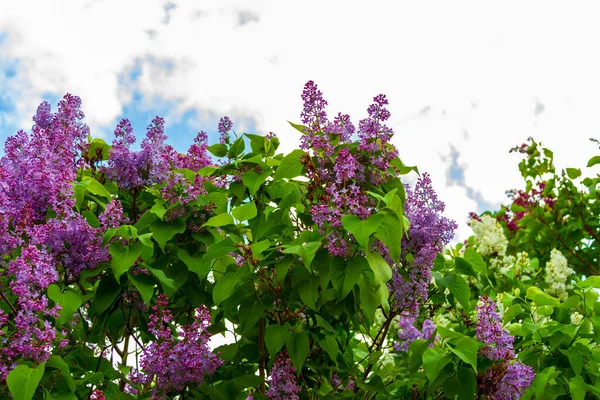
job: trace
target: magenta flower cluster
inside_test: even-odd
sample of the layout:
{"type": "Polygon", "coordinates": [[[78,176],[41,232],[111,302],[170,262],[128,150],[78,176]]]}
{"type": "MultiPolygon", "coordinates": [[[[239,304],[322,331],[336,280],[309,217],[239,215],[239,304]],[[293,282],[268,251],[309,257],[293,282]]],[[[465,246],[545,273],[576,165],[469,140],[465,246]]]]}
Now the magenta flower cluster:
{"type": "Polygon", "coordinates": [[[535,373],[531,367],[519,361],[514,361],[506,360],[502,362],[494,365],[482,376],[478,377],[478,389],[482,396],[481,398],[489,400],[515,400],[520,399],[524,392],[532,383],[535,377],[535,373]]]}
{"type": "Polygon", "coordinates": [[[476,307],[477,315],[476,332],[477,338],[486,345],[479,352],[491,360],[498,361],[483,375],[478,378],[478,388],[484,395],[486,399],[501,400],[511,400],[520,398],[526,388],[530,386],[535,376],[533,369],[529,366],[515,360],[515,355],[513,347],[514,338],[510,335],[508,331],[502,328],[502,324],[494,302],[488,296],[483,296],[479,298],[482,304],[476,307]]]}
{"type": "Polygon", "coordinates": [[[436,328],[434,322],[428,319],[423,322],[422,330],[415,328],[416,316],[406,311],[405,311],[400,314],[398,323],[399,327],[398,335],[399,341],[394,344],[395,351],[403,351],[408,352],[411,343],[418,339],[422,339],[429,340],[432,336],[436,328]]]}
{"type": "Polygon", "coordinates": [[[270,378],[269,389],[266,394],[269,399],[278,400],[298,400],[301,388],[296,381],[296,371],[286,353],[282,351],[276,358],[273,366],[270,372],[270,378]]]}
{"type": "Polygon", "coordinates": [[[2,323],[2,339],[0,346],[0,381],[4,380],[7,374],[20,360],[42,362],[48,359],[53,348],[61,348],[65,343],[51,322],[60,309],[57,305],[52,305],[45,294],[48,286],[62,278],[67,280],[77,277],[83,268],[93,268],[100,262],[107,260],[108,254],[101,246],[101,233],[99,229],[93,228],[74,210],[73,189],[72,182],[76,179],[75,171],[84,165],[80,153],[85,151],[89,130],[83,122],[84,115],[80,108],[81,102],[78,97],[67,94],[59,103],[57,113],[52,113],[50,105],[45,102],[39,106],[33,118],[34,123],[31,134],[20,131],[5,142],[5,156],[0,159],[0,258],[1,282],[0,289],[10,311],[8,317],[14,322],[14,326],[2,323]],[[18,249],[19,255],[9,261],[3,257],[18,249]]]}
{"type": "Polygon", "coordinates": [[[389,103],[384,95],[379,95],[374,98],[374,102],[368,109],[368,117],[360,121],[358,132],[358,143],[354,146],[343,146],[352,142],[352,136],[356,130],[348,115],[339,113],[331,123],[328,119],[326,111],[327,102],[312,80],[305,85],[302,97],[304,104],[301,118],[305,128],[302,135],[300,147],[313,155],[312,162],[307,169],[308,178],[314,183],[309,187],[314,201],[309,211],[320,232],[326,236],[326,246],[330,253],[337,256],[346,257],[351,254],[354,238],[341,229],[343,215],[355,215],[362,219],[368,218],[375,210],[375,204],[367,194],[370,187],[386,180],[394,170],[391,163],[399,154],[390,141],[393,131],[383,123],[389,118],[390,112],[384,107],[389,103]]]}
{"type": "Polygon", "coordinates": [[[156,385],[153,392],[153,398],[160,399],[166,399],[171,392],[181,393],[190,383],[201,385],[205,377],[212,375],[223,362],[209,350],[208,342],[211,335],[206,331],[210,326],[210,311],[204,306],[195,310],[194,320],[191,324],[179,326],[179,339],[174,338],[172,329],[173,317],[171,312],[168,308],[168,298],[162,293],[158,298],[149,319],[148,329],[157,339],[146,346],[141,357],[140,367],[143,373],[133,374],[131,379],[141,384],[146,384],[156,378],[156,385]]]}
{"type": "Polygon", "coordinates": [[[476,307],[477,314],[476,333],[478,340],[482,341],[485,345],[479,352],[491,360],[497,360],[512,359],[515,355],[513,347],[514,337],[511,336],[508,331],[502,328],[502,324],[494,302],[488,296],[482,296],[479,300],[483,303],[476,307]]]}
{"type": "Polygon", "coordinates": [[[428,289],[431,278],[431,271],[435,257],[452,238],[457,227],[456,222],[447,218],[442,215],[445,209],[444,203],[439,200],[434,189],[429,175],[425,173],[418,179],[414,188],[407,187],[407,199],[405,205],[405,215],[410,223],[408,238],[402,239],[402,266],[394,269],[391,286],[395,308],[398,312],[407,311],[416,314],[419,306],[428,300],[428,289]],[[408,260],[412,257],[412,261],[408,260]]]}
{"type": "Polygon", "coordinates": [[[166,137],[164,133],[164,119],[156,117],[148,127],[146,137],[141,141],[141,151],[131,151],[130,147],[136,140],[129,120],[123,119],[117,126],[114,132],[115,138],[112,143],[112,149],[109,155],[108,167],[106,171],[108,178],[115,181],[121,189],[126,190],[139,188],[143,185],[149,185],[164,181],[173,164],[177,161],[177,154],[171,146],[165,144],[166,137]]]}

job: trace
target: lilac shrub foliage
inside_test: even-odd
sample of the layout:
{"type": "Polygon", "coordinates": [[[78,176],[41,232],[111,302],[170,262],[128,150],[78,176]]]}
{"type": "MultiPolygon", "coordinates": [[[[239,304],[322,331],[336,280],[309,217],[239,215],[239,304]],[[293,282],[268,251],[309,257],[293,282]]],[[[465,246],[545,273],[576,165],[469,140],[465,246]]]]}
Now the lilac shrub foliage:
{"type": "Polygon", "coordinates": [[[48,103],[42,103],[36,112],[31,135],[21,131],[7,140],[0,168],[0,395],[14,393],[16,385],[26,385],[37,397],[105,399],[230,398],[264,399],[353,398],[416,398],[428,395],[440,396],[458,386],[457,375],[471,379],[467,389],[483,398],[516,398],[533,382],[533,369],[515,357],[513,336],[503,329],[492,301],[483,297],[483,306],[469,309],[459,275],[449,285],[439,271],[452,261],[439,254],[452,238],[456,223],[443,216],[445,204],[438,199],[429,175],[421,174],[412,188],[399,178],[417,168],[404,166],[393,143],[387,96],[378,94],[355,126],[347,113],[328,117],[325,98],[314,82],[308,81],[302,93],[301,125],[292,125],[301,132],[300,149],[287,155],[275,154],[280,140],[272,133],[264,136],[234,133],[231,119],[223,116],[218,123],[219,144],[209,145],[206,132],[199,132],[185,155],[166,144],[165,121],[158,116],[151,121],[137,151],[131,123],[125,118],[116,125],[112,145],[91,137],[77,96],[65,95],[54,114],[48,103]],[[236,341],[213,350],[208,346],[212,335],[229,331],[235,335],[236,341]],[[465,322],[451,326],[442,322],[439,310],[460,309],[465,322]]]}

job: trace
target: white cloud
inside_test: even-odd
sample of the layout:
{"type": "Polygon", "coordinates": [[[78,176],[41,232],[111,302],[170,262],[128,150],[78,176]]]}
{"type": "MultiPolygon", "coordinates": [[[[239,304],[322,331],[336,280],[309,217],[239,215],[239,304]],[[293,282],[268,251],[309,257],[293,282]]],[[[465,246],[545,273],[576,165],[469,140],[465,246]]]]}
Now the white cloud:
{"type": "Polygon", "coordinates": [[[464,165],[464,184],[481,193],[486,201],[497,204],[504,199],[504,190],[520,185],[517,156],[508,154],[508,149],[532,136],[554,149],[558,166],[583,166],[596,147],[587,142],[588,137],[600,137],[600,121],[595,115],[600,105],[600,62],[595,55],[600,41],[600,27],[595,20],[598,11],[594,2],[571,4],[544,2],[505,2],[496,6],[475,2],[322,2],[217,1],[73,0],[60,2],[23,0],[3,9],[0,19],[0,30],[10,34],[1,48],[5,57],[19,59],[19,75],[23,84],[15,98],[24,121],[28,121],[42,93],[72,92],[81,96],[91,127],[112,125],[137,89],[150,101],[157,99],[175,104],[174,115],[192,109],[207,113],[245,119],[254,118],[260,132],[274,131],[281,136],[287,151],[297,144],[297,136],[285,121],[299,121],[300,93],[308,78],[318,83],[330,105],[330,116],[340,111],[351,114],[356,122],[363,117],[372,97],[381,92],[388,94],[396,143],[404,161],[430,173],[453,218],[462,225],[466,211],[477,208],[464,187],[445,185],[450,142],[459,152],[458,164],[464,165]],[[140,75],[133,83],[123,79],[137,65],[140,75]],[[537,103],[544,105],[544,111],[535,115],[537,103]]]}

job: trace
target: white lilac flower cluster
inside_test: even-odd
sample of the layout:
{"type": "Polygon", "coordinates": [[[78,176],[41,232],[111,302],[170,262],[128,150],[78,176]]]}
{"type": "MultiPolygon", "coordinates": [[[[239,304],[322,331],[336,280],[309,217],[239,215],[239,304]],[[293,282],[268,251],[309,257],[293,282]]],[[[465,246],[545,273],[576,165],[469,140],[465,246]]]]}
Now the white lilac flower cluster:
{"type": "Polygon", "coordinates": [[[522,276],[523,271],[527,271],[531,263],[527,252],[519,252],[516,256],[510,255],[505,255],[503,258],[497,257],[490,260],[490,267],[498,271],[499,275],[503,276],[508,274],[512,271],[514,276],[520,276],[522,280],[531,278],[528,276],[522,276]]]}
{"type": "Polygon", "coordinates": [[[570,275],[574,273],[574,270],[569,267],[566,259],[559,250],[553,249],[551,253],[551,259],[546,263],[545,272],[545,281],[549,287],[545,289],[547,293],[559,298],[564,298],[567,294],[567,280],[570,275]]]}
{"type": "Polygon", "coordinates": [[[493,255],[504,256],[507,248],[508,242],[503,232],[501,225],[491,216],[486,214],[487,215],[482,215],[480,221],[474,219],[471,223],[471,226],[475,234],[474,238],[476,246],[476,250],[482,255],[493,255]]]}

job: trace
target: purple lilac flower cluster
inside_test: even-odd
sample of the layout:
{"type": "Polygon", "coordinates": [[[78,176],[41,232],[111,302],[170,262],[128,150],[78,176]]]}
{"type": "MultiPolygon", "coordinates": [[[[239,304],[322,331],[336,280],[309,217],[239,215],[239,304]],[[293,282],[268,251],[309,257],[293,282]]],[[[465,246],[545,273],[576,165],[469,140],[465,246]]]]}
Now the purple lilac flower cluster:
{"type": "Polygon", "coordinates": [[[164,119],[156,117],[147,128],[147,133],[141,144],[141,151],[131,151],[130,146],[135,143],[135,137],[129,120],[123,119],[117,126],[114,132],[115,138],[112,143],[112,149],[109,155],[108,166],[106,173],[108,178],[114,180],[122,190],[136,189],[144,185],[162,182],[166,179],[169,172],[178,159],[178,155],[171,146],[165,144],[166,137],[164,133],[164,119]]]}
{"type": "Polygon", "coordinates": [[[276,358],[270,373],[270,386],[267,392],[267,397],[276,400],[298,400],[299,398],[298,394],[302,388],[296,383],[296,371],[286,353],[282,351],[276,358]]]}
{"type": "Polygon", "coordinates": [[[314,155],[313,159],[307,162],[307,174],[312,183],[309,187],[309,198],[314,202],[309,211],[321,234],[327,234],[326,247],[333,255],[345,257],[351,253],[352,236],[347,236],[341,226],[341,220],[344,215],[354,215],[366,220],[373,212],[375,205],[367,193],[369,187],[385,181],[393,171],[391,161],[397,157],[397,149],[389,142],[393,134],[392,130],[382,123],[389,118],[390,112],[384,107],[389,103],[384,95],[379,95],[374,98],[374,102],[368,109],[368,117],[360,121],[358,133],[359,141],[355,149],[346,146],[336,151],[338,145],[350,143],[355,129],[348,115],[339,113],[331,123],[328,119],[325,109],[327,102],[312,80],[305,85],[302,97],[304,104],[301,119],[305,126],[300,147],[314,155]]]}
{"type": "Polygon", "coordinates": [[[107,253],[101,246],[100,230],[91,227],[81,216],[73,211],[73,188],[71,182],[76,179],[75,171],[83,164],[79,153],[85,149],[89,129],[83,122],[84,115],[80,108],[82,102],[78,97],[67,94],[59,103],[57,112],[53,114],[48,103],[42,102],[33,118],[34,124],[30,135],[22,131],[6,140],[5,155],[0,160],[0,257],[20,248],[20,255],[10,261],[0,262],[3,293],[11,311],[9,315],[15,326],[4,326],[0,351],[0,381],[5,379],[6,374],[21,360],[40,362],[47,360],[53,347],[60,348],[65,344],[50,321],[49,317],[56,317],[60,307],[50,305],[45,293],[49,285],[59,279],[63,273],[66,278],[76,277],[83,268],[89,268],[106,259],[107,253]]]}
{"type": "Polygon", "coordinates": [[[515,361],[515,353],[513,347],[514,338],[503,328],[494,302],[488,296],[483,296],[479,298],[482,304],[476,307],[477,315],[476,332],[477,338],[486,345],[479,352],[491,360],[500,361],[496,363],[484,374],[478,377],[478,389],[483,394],[485,399],[502,400],[511,400],[520,398],[526,388],[530,386],[535,376],[533,369],[519,361],[515,361]]]}
{"type": "Polygon", "coordinates": [[[431,280],[431,271],[435,257],[452,238],[457,225],[455,221],[442,216],[445,206],[436,196],[429,174],[425,173],[418,180],[413,190],[407,186],[407,199],[405,205],[405,215],[410,223],[408,238],[402,239],[402,267],[394,268],[391,286],[393,293],[394,304],[398,312],[406,310],[416,314],[420,304],[426,301],[428,297],[428,287],[431,280]],[[409,255],[413,257],[412,262],[408,261],[409,255]]]}
{"type": "Polygon", "coordinates": [[[149,316],[148,330],[156,337],[156,341],[151,342],[144,350],[141,359],[140,365],[144,373],[135,373],[131,375],[132,380],[141,384],[149,383],[156,376],[156,384],[153,394],[153,398],[160,399],[166,399],[169,392],[181,392],[191,383],[202,384],[205,376],[213,375],[216,369],[224,362],[209,350],[208,344],[210,334],[206,331],[210,326],[210,312],[205,306],[197,309],[192,324],[180,326],[179,339],[173,338],[173,332],[170,326],[173,319],[171,311],[167,309],[168,299],[165,295],[160,294],[153,308],[154,313],[149,316]]]}
{"type": "Polygon", "coordinates": [[[114,199],[116,200],[112,200],[106,205],[104,210],[98,218],[101,226],[104,231],[109,229],[116,228],[123,224],[128,224],[129,222],[128,218],[123,215],[123,210],[122,203],[118,200],[114,199]]]}
{"type": "Polygon", "coordinates": [[[330,382],[335,391],[354,391],[355,387],[355,385],[354,380],[350,379],[349,379],[347,384],[345,386],[342,384],[342,380],[339,377],[337,373],[334,373],[332,377],[330,382]]]}
{"type": "Polygon", "coordinates": [[[4,381],[7,375],[16,365],[16,361],[20,359],[30,360],[37,363],[44,362],[50,357],[53,344],[56,338],[56,330],[47,317],[58,317],[59,305],[50,308],[45,292],[49,285],[59,278],[50,255],[41,251],[34,245],[30,245],[22,249],[21,256],[10,261],[6,267],[6,274],[12,277],[9,287],[17,302],[13,305],[16,311],[12,316],[15,328],[14,332],[3,331],[2,336],[11,335],[7,338],[3,338],[2,342],[7,345],[0,346],[0,381],[4,381]]]}
{"type": "Polygon", "coordinates": [[[507,360],[494,365],[483,375],[478,378],[478,389],[483,399],[494,400],[516,400],[520,398],[533,381],[535,377],[535,373],[531,367],[519,361],[511,361],[507,360]]]}
{"type": "Polygon", "coordinates": [[[385,95],[381,94],[374,98],[374,103],[367,109],[369,117],[364,119],[359,122],[358,134],[360,139],[359,150],[369,155],[368,163],[374,167],[369,169],[369,180],[376,185],[384,182],[387,176],[387,170],[391,167],[390,162],[398,156],[398,150],[389,142],[393,135],[393,130],[382,123],[389,119],[391,113],[384,107],[389,104],[385,95]]]}
{"type": "Polygon", "coordinates": [[[476,307],[477,314],[476,333],[478,340],[482,341],[485,345],[479,352],[491,360],[500,360],[511,359],[515,357],[513,346],[514,338],[510,335],[508,331],[502,328],[502,324],[494,302],[488,296],[482,296],[479,300],[483,303],[476,307]]]}
{"type": "Polygon", "coordinates": [[[233,124],[229,117],[226,116],[221,118],[218,124],[218,131],[220,134],[219,144],[229,144],[229,132],[232,128],[233,124]]]}
{"type": "Polygon", "coordinates": [[[405,311],[400,314],[399,323],[398,321],[399,326],[398,337],[400,341],[395,343],[394,347],[396,351],[404,351],[408,352],[411,343],[418,339],[422,339],[429,340],[433,334],[436,328],[435,324],[430,320],[426,320],[423,322],[422,331],[418,330],[415,326],[416,316],[406,311],[405,311]]]}

